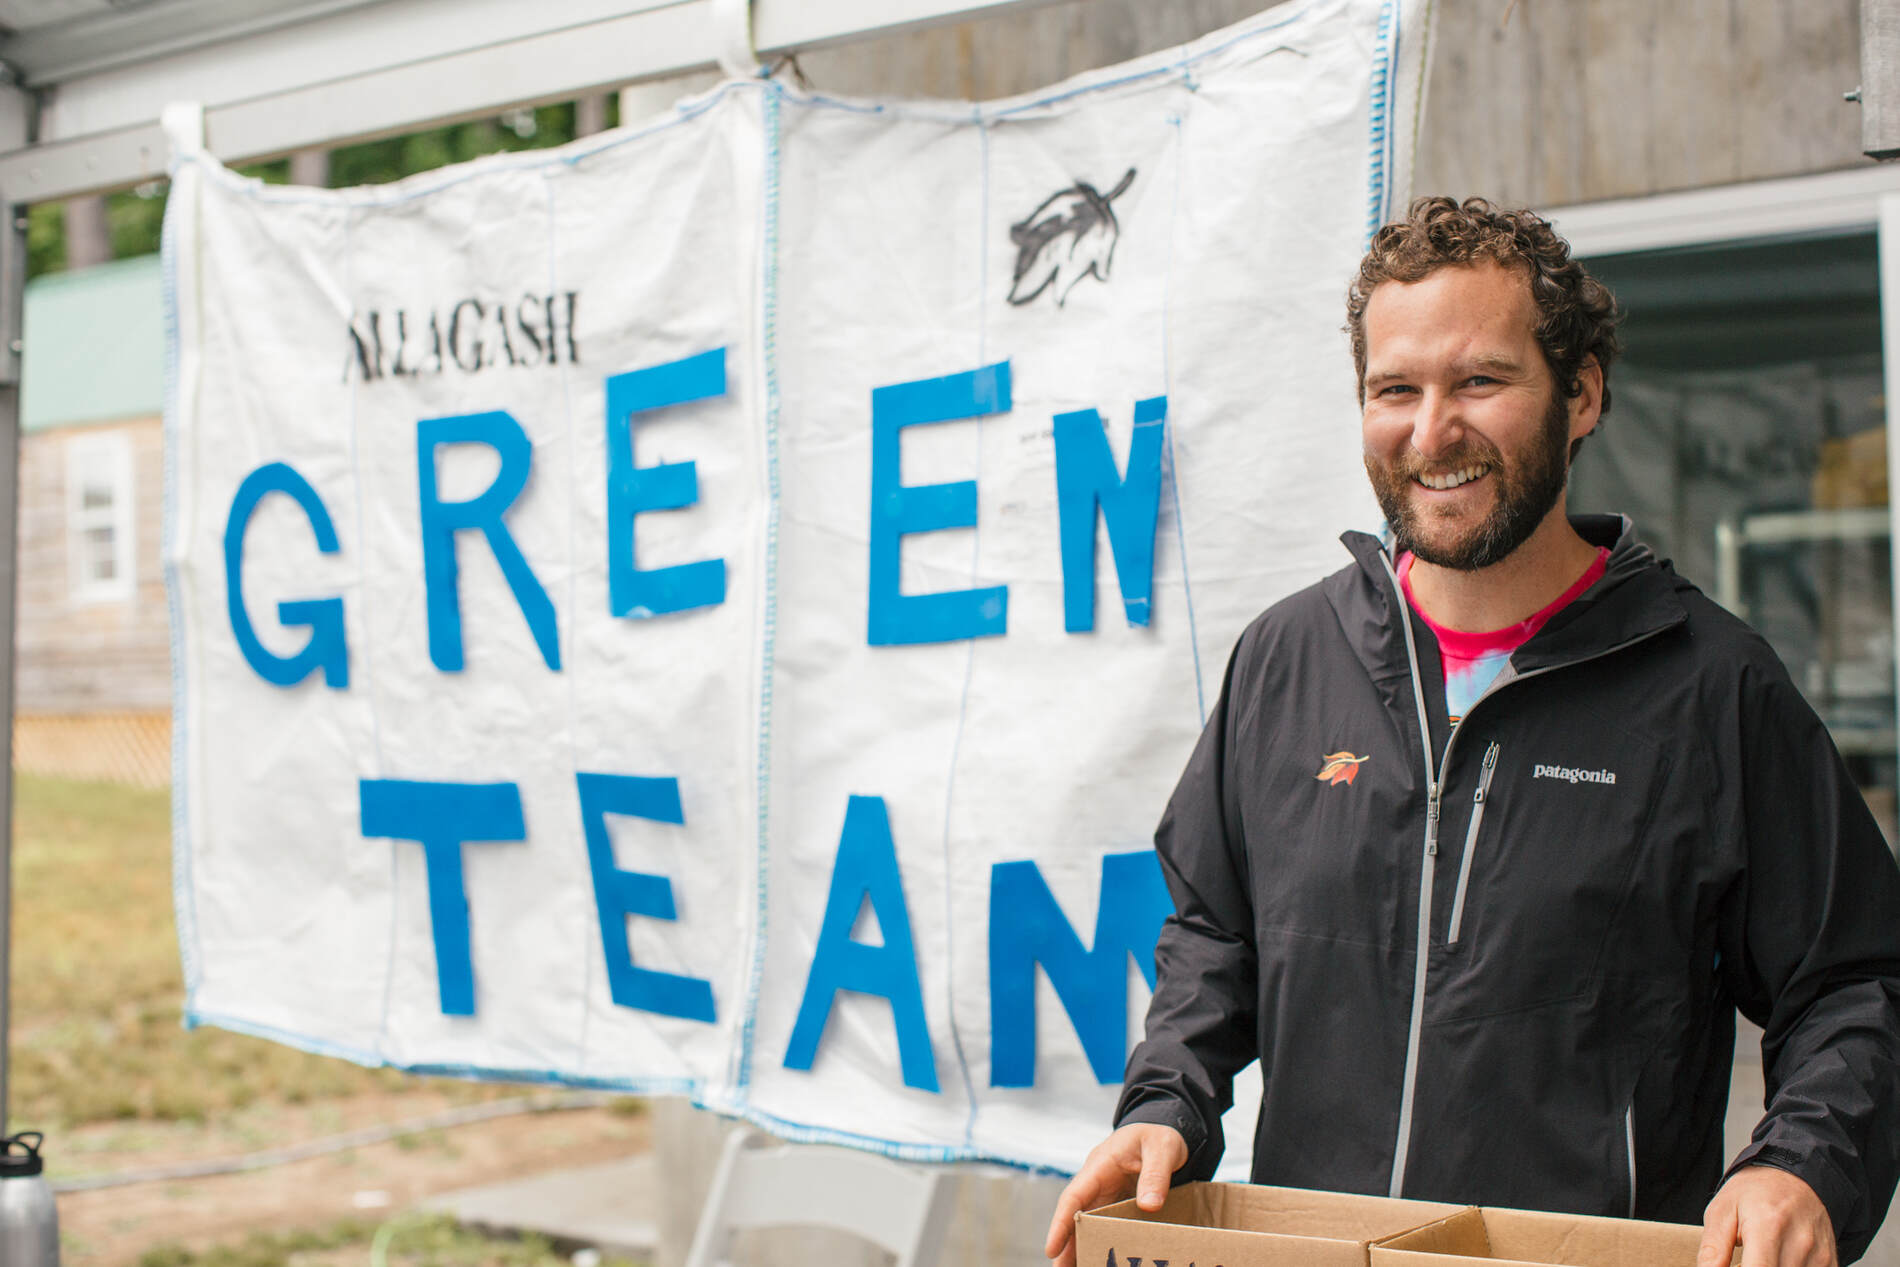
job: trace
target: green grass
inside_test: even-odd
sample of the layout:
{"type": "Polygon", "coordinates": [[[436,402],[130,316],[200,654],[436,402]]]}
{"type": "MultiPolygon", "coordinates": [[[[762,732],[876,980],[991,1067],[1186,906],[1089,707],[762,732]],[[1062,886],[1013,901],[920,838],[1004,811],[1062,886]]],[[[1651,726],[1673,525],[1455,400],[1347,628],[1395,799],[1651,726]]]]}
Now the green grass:
{"type": "MultiPolygon", "coordinates": [[[[56,1129],[103,1120],[202,1121],[260,1101],[288,1104],[414,1085],[418,1080],[389,1069],[369,1069],[216,1029],[181,1029],[182,980],[172,912],[169,797],[166,792],[15,774],[9,1128],[56,1129]]],[[[501,1093],[498,1089],[467,1083],[447,1083],[471,1100],[501,1093]]]]}
{"type": "MultiPolygon", "coordinates": [[[[541,1237],[493,1238],[458,1226],[450,1217],[439,1215],[404,1215],[380,1227],[350,1219],[325,1229],[287,1233],[254,1233],[243,1240],[196,1253],[176,1245],[162,1245],[144,1253],[138,1267],[285,1267],[302,1261],[362,1261],[357,1255],[338,1252],[367,1248],[372,1267],[538,1267],[571,1267],[571,1262],[541,1237]]],[[[604,1258],[600,1267],[634,1267],[626,1259],[604,1258]]]]}

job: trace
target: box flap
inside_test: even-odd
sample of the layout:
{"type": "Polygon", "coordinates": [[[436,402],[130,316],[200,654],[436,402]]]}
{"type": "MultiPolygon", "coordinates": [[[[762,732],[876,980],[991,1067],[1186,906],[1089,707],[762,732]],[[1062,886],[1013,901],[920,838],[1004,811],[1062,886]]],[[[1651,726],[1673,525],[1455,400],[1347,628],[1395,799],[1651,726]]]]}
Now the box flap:
{"type": "Polygon", "coordinates": [[[1466,1263],[1499,1267],[1694,1267],[1701,1237],[1700,1227],[1609,1218],[1486,1208],[1379,1241],[1370,1252],[1372,1267],[1450,1267],[1466,1263]]]}
{"type": "Polygon", "coordinates": [[[1367,1267],[1367,1243],[1457,1212],[1458,1206],[1366,1196],[1240,1184],[1198,1183],[1175,1187],[1157,1212],[1143,1211],[1130,1199],[1077,1216],[1078,1267],[1216,1267],[1241,1261],[1251,1267],[1367,1267]]]}

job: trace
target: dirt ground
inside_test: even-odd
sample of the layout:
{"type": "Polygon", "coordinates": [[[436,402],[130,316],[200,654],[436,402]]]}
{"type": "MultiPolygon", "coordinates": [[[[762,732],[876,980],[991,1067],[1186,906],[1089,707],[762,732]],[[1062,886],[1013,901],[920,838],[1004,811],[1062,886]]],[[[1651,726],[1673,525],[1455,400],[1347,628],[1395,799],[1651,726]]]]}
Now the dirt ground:
{"type": "MultiPolygon", "coordinates": [[[[591,1164],[647,1150],[651,1127],[643,1114],[610,1107],[548,1111],[444,1128],[257,1171],[181,1181],[146,1183],[59,1195],[64,1267],[133,1267],[146,1252],[169,1243],[198,1251],[241,1238],[250,1231],[330,1227],[347,1218],[374,1225],[429,1195],[550,1169],[591,1164]]],[[[458,1103],[440,1092],[422,1089],[395,1094],[370,1094],[300,1106],[258,1106],[206,1125],[134,1123],[87,1125],[47,1140],[50,1177],[57,1179],[151,1168],[196,1158],[232,1156],[383,1124],[428,1117],[458,1103]]]]}

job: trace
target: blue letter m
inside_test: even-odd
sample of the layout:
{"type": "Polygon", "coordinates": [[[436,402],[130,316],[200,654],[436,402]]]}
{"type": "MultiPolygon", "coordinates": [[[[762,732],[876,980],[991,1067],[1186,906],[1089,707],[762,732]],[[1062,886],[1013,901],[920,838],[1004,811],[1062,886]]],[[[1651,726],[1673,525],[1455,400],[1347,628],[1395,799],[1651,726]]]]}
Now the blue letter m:
{"type": "Polygon", "coordinates": [[[990,977],[993,1043],[991,1084],[1023,1088],[1034,1084],[1036,1052],[1036,968],[1041,964],[1070,1016],[1097,1080],[1105,1085],[1121,1081],[1126,1060],[1127,994],[1126,956],[1132,955],[1151,989],[1155,983],[1154,945],[1172,906],[1154,850],[1105,855],[1093,948],[1085,947],[1062,912],[1034,860],[993,865],[989,923],[990,977]]]}

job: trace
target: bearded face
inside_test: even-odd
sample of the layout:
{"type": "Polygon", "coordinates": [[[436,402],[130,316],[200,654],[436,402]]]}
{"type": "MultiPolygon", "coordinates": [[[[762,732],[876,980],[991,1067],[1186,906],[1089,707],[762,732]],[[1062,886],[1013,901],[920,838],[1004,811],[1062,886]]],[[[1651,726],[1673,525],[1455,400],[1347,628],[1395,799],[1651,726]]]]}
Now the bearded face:
{"type": "Polygon", "coordinates": [[[1469,430],[1455,448],[1429,461],[1410,446],[1389,460],[1367,450],[1364,463],[1383,515],[1392,529],[1397,550],[1411,552],[1422,562],[1455,570],[1478,570],[1502,561],[1527,540],[1548,515],[1565,488],[1570,440],[1567,399],[1554,386],[1541,422],[1518,452],[1508,454],[1482,435],[1469,430]],[[1419,487],[1450,488],[1473,480],[1489,480],[1494,486],[1489,509],[1475,516],[1459,505],[1425,504],[1419,487]]]}

